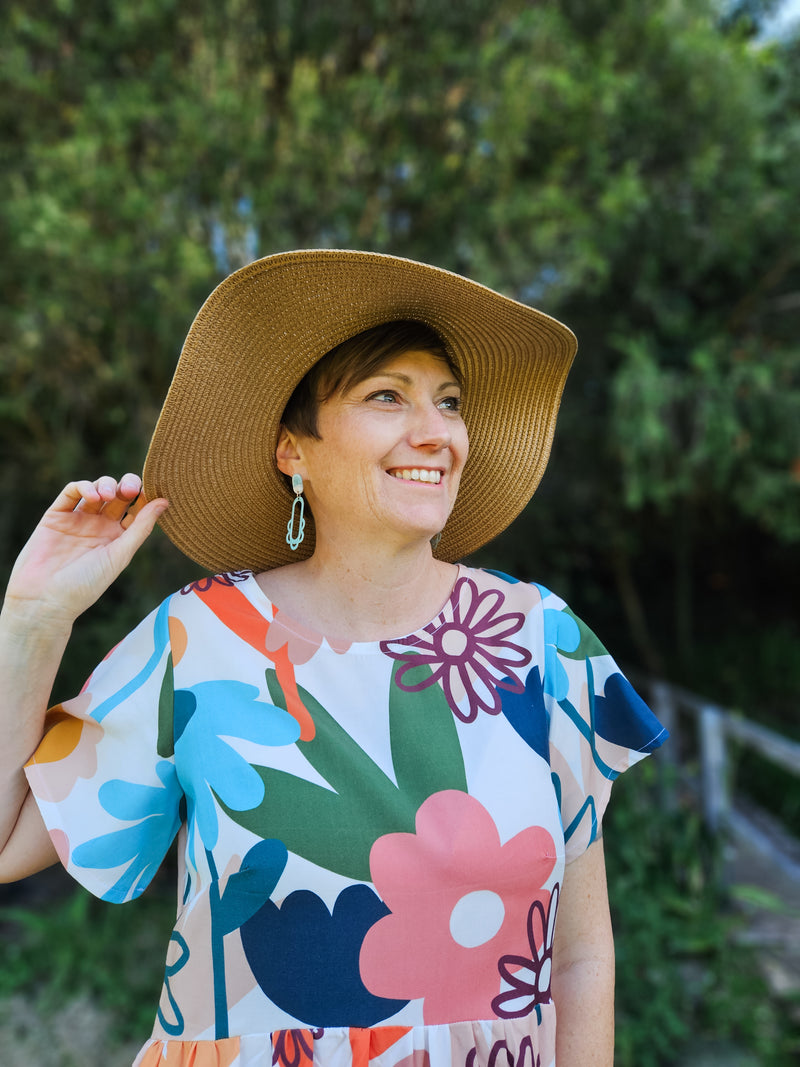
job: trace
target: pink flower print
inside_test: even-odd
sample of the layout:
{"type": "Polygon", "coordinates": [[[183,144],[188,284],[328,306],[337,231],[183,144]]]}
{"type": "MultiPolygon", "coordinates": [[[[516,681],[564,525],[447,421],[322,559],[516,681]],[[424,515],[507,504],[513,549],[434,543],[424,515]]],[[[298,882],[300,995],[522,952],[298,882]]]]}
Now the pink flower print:
{"type": "MultiPolygon", "coordinates": [[[[502,845],[494,820],[478,800],[454,789],[435,793],[422,804],[416,817],[416,833],[392,833],[379,838],[371,848],[370,865],[374,885],[391,912],[367,930],[359,957],[362,981],[373,994],[390,999],[424,999],[423,1014],[426,1025],[493,1017],[492,1002],[501,989],[498,959],[527,950],[526,930],[532,890],[544,885],[554,866],[557,852],[551,835],[542,827],[527,828],[502,845]]],[[[546,905],[551,894],[540,888],[536,895],[546,905]]]]}
{"type": "MultiPolygon", "coordinates": [[[[289,662],[297,666],[307,663],[321,646],[324,639],[322,635],[311,629],[303,626],[279,610],[277,610],[267,632],[265,646],[268,652],[278,652],[285,644],[289,662]]],[[[327,639],[330,646],[336,653],[341,654],[349,650],[350,641],[327,639]]]]}
{"type": "Polygon", "coordinates": [[[537,1005],[550,1002],[551,996],[552,961],[555,926],[559,895],[559,885],[555,884],[547,912],[540,899],[535,900],[529,909],[527,929],[530,956],[509,955],[501,958],[498,964],[499,972],[510,988],[493,999],[492,1008],[499,1017],[509,1019],[522,1017],[531,1013],[537,1005]]]}
{"type": "Polygon", "coordinates": [[[523,691],[524,683],[516,673],[531,661],[531,652],[508,639],[521,629],[525,615],[520,612],[501,612],[506,596],[497,588],[480,592],[474,580],[465,577],[458,580],[450,600],[440,616],[420,632],[408,637],[382,642],[381,649],[385,654],[403,662],[396,674],[397,686],[413,693],[440,681],[453,713],[464,722],[474,722],[481,708],[491,715],[501,712],[500,688],[518,693],[523,691]],[[413,672],[421,666],[428,666],[433,672],[420,680],[413,672]],[[465,710],[458,706],[467,697],[468,706],[465,710]]]}
{"type": "Polygon", "coordinates": [[[394,1067],[430,1067],[430,1053],[424,1049],[420,1049],[412,1052],[397,1063],[394,1067]]]}

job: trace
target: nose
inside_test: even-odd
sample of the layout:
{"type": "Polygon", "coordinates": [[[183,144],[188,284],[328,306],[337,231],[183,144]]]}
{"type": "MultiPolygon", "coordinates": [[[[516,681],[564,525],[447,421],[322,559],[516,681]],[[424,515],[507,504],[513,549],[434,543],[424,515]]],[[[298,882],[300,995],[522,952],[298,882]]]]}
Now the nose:
{"type": "Polygon", "coordinates": [[[415,447],[422,448],[427,448],[433,451],[448,447],[452,439],[451,427],[445,414],[436,403],[427,403],[417,408],[409,433],[409,443],[415,447]]]}

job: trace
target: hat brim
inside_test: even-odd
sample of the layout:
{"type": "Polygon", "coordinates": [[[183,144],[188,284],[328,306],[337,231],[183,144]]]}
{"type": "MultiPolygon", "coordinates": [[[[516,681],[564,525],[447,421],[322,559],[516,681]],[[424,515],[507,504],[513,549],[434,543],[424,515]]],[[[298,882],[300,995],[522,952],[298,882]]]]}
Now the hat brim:
{"type": "Polygon", "coordinates": [[[304,543],[294,554],[284,540],[292,496],[274,462],[281,415],[298,382],[325,353],[353,335],[388,321],[414,318],[440,333],[464,384],[464,416],[471,446],[458,497],[435,553],[438,558],[455,562],[490,541],[509,525],[533,495],[547,464],[562,392],[578,344],[572,332],[557,320],[468,279],[436,267],[380,253],[324,249],[281,253],[256,261],[230,275],[210,295],[191,326],[149,448],[144,470],[144,492],[148,499],[164,497],[171,503],[160,524],[182,552],[212,572],[247,569],[258,572],[309,556],[313,550],[313,523],[308,523],[304,543]]]}

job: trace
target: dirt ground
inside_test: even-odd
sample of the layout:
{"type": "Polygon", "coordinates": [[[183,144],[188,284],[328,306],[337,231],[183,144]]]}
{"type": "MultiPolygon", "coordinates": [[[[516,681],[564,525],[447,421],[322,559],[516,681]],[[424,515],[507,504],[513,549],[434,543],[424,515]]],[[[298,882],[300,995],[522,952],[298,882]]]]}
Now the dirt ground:
{"type": "Polygon", "coordinates": [[[80,997],[66,1004],[56,1012],[44,1017],[30,1000],[16,995],[0,1003],[0,1064],[4,1067],[130,1067],[142,1042],[120,1045],[111,1036],[108,1016],[98,1009],[86,998],[80,997]]]}

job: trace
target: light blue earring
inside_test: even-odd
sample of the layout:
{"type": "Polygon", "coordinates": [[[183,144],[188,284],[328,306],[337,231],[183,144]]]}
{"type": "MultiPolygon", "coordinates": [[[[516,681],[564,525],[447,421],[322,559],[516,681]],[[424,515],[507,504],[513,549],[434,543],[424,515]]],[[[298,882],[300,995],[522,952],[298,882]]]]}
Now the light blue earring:
{"type": "Polygon", "coordinates": [[[302,495],[304,486],[302,476],[296,472],[292,477],[292,488],[295,494],[289,521],[287,525],[286,542],[294,552],[304,539],[305,524],[304,511],[305,502],[302,495]],[[295,526],[296,510],[299,503],[299,514],[297,518],[297,524],[296,533],[292,532],[295,526]]]}

